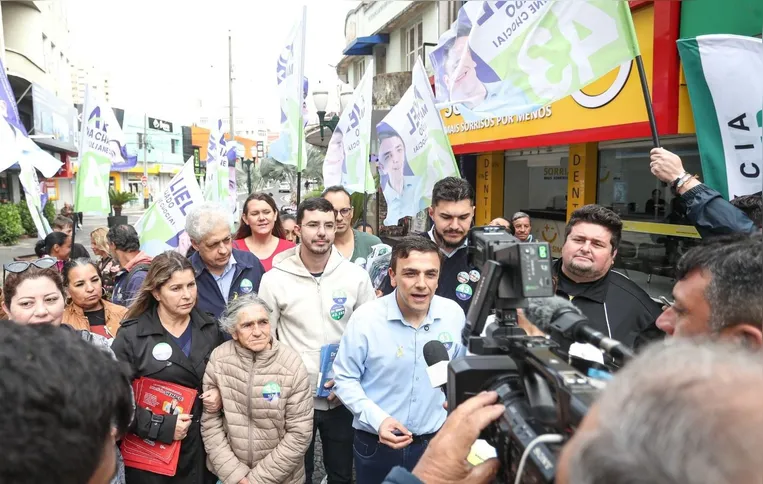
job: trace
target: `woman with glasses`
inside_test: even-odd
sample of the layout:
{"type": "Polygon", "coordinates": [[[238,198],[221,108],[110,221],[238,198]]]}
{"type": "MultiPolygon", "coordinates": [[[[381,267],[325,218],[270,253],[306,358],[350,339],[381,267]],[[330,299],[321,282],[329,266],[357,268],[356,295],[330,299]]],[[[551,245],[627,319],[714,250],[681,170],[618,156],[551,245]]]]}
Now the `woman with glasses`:
{"type": "MultiPolygon", "coordinates": [[[[3,286],[3,309],[11,320],[18,324],[51,324],[60,327],[65,312],[64,285],[60,274],[56,268],[56,260],[51,258],[44,258],[36,261],[22,261],[9,263],[4,265],[5,279],[3,286]]],[[[102,336],[85,330],[77,331],[82,338],[101,350],[105,351],[114,356],[107,339],[102,336]]],[[[117,472],[110,484],[125,484],[124,466],[121,454],[116,448],[117,472]]]]}
{"type": "Polygon", "coordinates": [[[284,251],[295,246],[294,242],[288,241],[280,219],[275,201],[271,196],[265,193],[253,193],[246,200],[243,206],[240,225],[233,242],[234,248],[251,252],[260,259],[266,272],[272,268],[274,256],[284,251]]]}
{"type": "Polygon", "coordinates": [[[175,475],[171,477],[133,468],[127,468],[127,481],[131,484],[171,483],[176,484],[215,484],[218,480],[206,468],[206,455],[202,441],[199,422],[204,408],[210,406],[210,394],[202,393],[202,382],[207,362],[213,350],[224,341],[215,320],[196,309],[197,293],[194,271],[188,259],[176,252],[169,251],[155,257],[137,296],[130,308],[112,345],[117,358],[131,365],[135,379],[147,377],[197,390],[200,397],[177,414],[158,415],[144,408],[136,408],[135,418],[130,431],[142,439],[149,439],[169,444],[176,440],[181,442],[179,459],[175,475]]]}
{"type": "Polygon", "coordinates": [[[69,297],[63,319],[63,323],[79,330],[85,330],[97,333],[108,338],[114,338],[118,331],[122,320],[127,312],[127,308],[109,302],[105,297],[101,273],[95,263],[91,259],[80,258],[68,262],[64,265],[63,274],[64,285],[69,297]]]}
{"type": "Polygon", "coordinates": [[[50,257],[58,261],[57,267],[60,271],[63,267],[63,263],[68,260],[71,252],[72,244],[71,237],[63,232],[52,232],[43,239],[38,241],[35,248],[35,252],[38,257],[42,258],[46,256],[50,257]]]}

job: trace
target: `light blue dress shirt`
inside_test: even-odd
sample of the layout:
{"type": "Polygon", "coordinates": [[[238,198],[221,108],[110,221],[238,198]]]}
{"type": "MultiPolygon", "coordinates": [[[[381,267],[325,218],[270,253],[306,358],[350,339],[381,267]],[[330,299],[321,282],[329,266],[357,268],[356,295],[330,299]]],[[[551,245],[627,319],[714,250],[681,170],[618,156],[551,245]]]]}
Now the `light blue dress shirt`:
{"type": "Polygon", "coordinates": [[[397,303],[396,292],[364,304],[353,313],[343,335],[333,367],[335,375],[335,393],[354,415],[353,428],[376,434],[383,420],[391,415],[416,436],[438,431],[446,419],[446,412],[442,407],[445,397],[440,388],[432,388],[426,371],[427,365],[423,356],[423,346],[430,341],[440,339],[447,349],[451,360],[466,355],[466,350],[461,343],[461,332],[465,324],[465,314],[456,302],[435,295],[426,318],[416,329],[404,320],[397,303]]]}
{"type": "Polygon", "coordinates": [[[228,302],[229,295],[235,272],[236,261],[232,253],[229,261],[221,275],[219,276],[212,274],[213,277],[219,288],[226,303],[228,302]]]}

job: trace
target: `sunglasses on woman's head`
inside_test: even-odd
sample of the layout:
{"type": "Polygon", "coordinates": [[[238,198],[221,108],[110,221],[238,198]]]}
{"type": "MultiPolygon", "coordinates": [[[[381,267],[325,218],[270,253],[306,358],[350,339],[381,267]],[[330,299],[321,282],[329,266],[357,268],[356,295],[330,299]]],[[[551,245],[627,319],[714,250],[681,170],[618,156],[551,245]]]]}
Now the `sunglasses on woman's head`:
{"type": "Polygon", "coordinates": [[[16,261],[4,264],[4,270],[11,273],[22,273],[29,269],[32,265],[33,266],[39,269],[45,269],[50,268],[56,265],[57,261],[55,258],[47,257],[31,261],[16,261]]]}

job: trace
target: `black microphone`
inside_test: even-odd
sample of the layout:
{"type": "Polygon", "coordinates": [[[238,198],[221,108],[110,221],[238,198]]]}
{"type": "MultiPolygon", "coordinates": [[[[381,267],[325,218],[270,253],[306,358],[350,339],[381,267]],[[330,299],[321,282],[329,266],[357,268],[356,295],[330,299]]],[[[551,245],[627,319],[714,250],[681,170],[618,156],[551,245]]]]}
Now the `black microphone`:
{"type": "Polygon", "coordinates": [[[428,366],[427,373],[431,384],[433,388],[439,387],[446,395],[447,369],[449,358],[448,352],[443,343],[438,340],[431,340],[424,345],[423,352],[424,359],[428,366]]]}
{"type": "Polygon", "coordinates": [[[527,319],[539,329],[556,340],[561,340],[566,343],[573,342],[579,342],[592,344],[611,356],[627,361],[635,356],[631,349],[622,343],[605,335],[591,327],[587,318],[567,299],[557,296],[547,298],[528,298],[529,304],[528,308],[524,310],[527,319]]]}

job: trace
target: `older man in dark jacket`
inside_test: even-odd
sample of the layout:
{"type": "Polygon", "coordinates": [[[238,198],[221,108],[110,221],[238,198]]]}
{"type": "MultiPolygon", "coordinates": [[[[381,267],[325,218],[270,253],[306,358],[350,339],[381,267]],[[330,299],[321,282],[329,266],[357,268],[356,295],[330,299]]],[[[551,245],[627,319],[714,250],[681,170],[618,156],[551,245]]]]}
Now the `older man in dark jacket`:
{"type": "Polygon", "coordinates": [[[265,271],[259,259],[252,253],[232,248],[231,228],[233,215],[223,207],[210,203],[205,203],[197,207],[193,208],[186,218],[186,230],[196,251],[190,258],[195,273],[198,290],[198,308],[202,311],[208,313],[217,318],[222,314],[228,302],[242,295],[258,292],[261,278],[265,271]]]}

